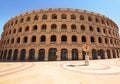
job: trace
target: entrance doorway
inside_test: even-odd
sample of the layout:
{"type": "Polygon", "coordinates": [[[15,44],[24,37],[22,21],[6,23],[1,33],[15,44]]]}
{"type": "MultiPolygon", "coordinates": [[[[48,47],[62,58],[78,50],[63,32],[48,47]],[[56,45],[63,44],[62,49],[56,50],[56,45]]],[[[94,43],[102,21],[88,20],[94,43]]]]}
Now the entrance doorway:
{"type": "Polygon", "coordinates": [[[57,50],[56,48],[51,48],[49,49],[49,53],[48,60],[51,61],[56,61],[57,59],[57,54],[56,56],[57,50]]]}

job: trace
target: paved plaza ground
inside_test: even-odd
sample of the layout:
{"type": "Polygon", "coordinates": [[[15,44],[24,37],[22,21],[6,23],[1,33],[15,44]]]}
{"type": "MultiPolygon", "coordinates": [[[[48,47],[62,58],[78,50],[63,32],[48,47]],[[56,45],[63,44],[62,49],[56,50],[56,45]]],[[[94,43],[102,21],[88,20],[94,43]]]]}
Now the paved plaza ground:
{"type": "Polygon", "coordinates": [[[97,60],[90,60],[90,65],[88,66],[83,65],[86,63],[83,61],[57,61],[39,62],[4,62],[0,62],[0,84],[120,84],[120,60],[118,57],[117,59],[113,59],[97,60]]]}

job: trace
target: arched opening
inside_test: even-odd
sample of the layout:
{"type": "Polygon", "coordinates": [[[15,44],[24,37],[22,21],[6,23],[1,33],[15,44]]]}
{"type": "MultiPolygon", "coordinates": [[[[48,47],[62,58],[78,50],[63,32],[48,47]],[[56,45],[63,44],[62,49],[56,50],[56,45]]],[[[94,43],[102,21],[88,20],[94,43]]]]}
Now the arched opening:
{"type": "Polygon", "coordinates": [[[97,51],[94,49],[92,49],[92,59],[97,59],[97,51]]]}
{"type": "Polygon", "coordinates": [[[72,32],[75,32],[76,30],[76,25],[74,24],[72,24],[71,27],[72,32]]]}
{"type": "Polygon", "coordinates": [[[29,22],[30,22],[31,18],[29,17],[27,17],[26,21],[29,22]]]}
{"type": "Polygon", "coordinates": [[[72,42],[77,42],[77,38],[74,34],[72,37],[72,42]]]}
{"type": "Polygon", "coordinates": [[[55,48],[50,48],[49,50],[49,54],[48,59],[49,61],[53,61],[57,60],[57,49],[55,48]]]}
{"type": "Polygon", "coordinates": [[[23,40],[23,43],[27,43],[28,39],[26,35],[23,40]]]}
{"type": "Polygon", "coordinates": [[[113,58],[116,58],[115,50],[112,50],[113,56],[113,58]]]}
{"type": "Polygon", "coordinates": [[[39,50],[38,61],[44,61],[45,55],[45,50],[43,49],[41,49],[39,50]]]}
{"type": "Polygon", "coordinates": [[[94,43],[95,41],[94,37],[91,37],[91,43],[94,43]]]}
{"type": "Polygon", "coordinates": [[[61,18],[63,19],[67,19],[67,18],[66,14],[62,14],[61,18]]]}
{"type": "Polygon", "coordinates": [[[43,34],[40,39],[40,42],[45,42],[46,40],[46,38],[43,34]]]}
{"type": "Polygon", "coordinates": [[[34,60],[35,53],[35,49],[30,49],[29,52],[29,56],[28,60],[30,61],[34,60]]]}
{"type": "Polygon", "coordinates": [[[62,35],[61,40],[61,42],[67,42],[67,36],[63,35],[62,35]]]}
{"type": "Polygon", "coordinates": [[[25,32],[29,31],[29,26],[26,26],[25,28],[25,32]]]}
{"type": "Polygon", "coordinates": [[[101,49],[99,50],[98,51],[98,57],[99,55],[101,59],[105,59],[104,51],[101,49]]]}
{"type": "Polygon", "coordinates": [[[83,25],[81,25],[81,30],[84,31],[85,31],[85,26],[83,25]]]}
{"type": "Polygon", "coordinates": [[[91,32],[94,31],[92,26],[89,26],[89,29],[91,32]]]}
{"type": "Polygon", "coordinates": [[[7,50],[5,50],[4,53],[3,59],[6,59],[7,54],[7,50]]]}
{"type": "Polygon", "coordinates": [[[33,27],[33,31],[37,31],[37,27],[38,29],[37,25],[34,25],[33,27]]]}
{"type": "Polygon", "coordinates": [[[53,32],[57,30],[57,25],[56,24],[52,24],[51,27],[51,31],[53,32]]]}
{"type": "Polygon", "coordinates": [[[95,21],[98,23],[99,22],[98,18],[95,18],[95,21]]]}
{"type": "Polygon", "coordinates": [[[37,14],[34,18],[35,22],[36,21],[40,18],[39,17],[37,14]]]}
{"type": "Polygon", "coordinates": [[[45,24],[44,23],[41,27],[41,31],[46,31],[47,25],[45,24]]]}
{"type": "Polygon", "coordinates": [[[23,61],[25,60],[26,53],[26,49],[22,49],[20,55],[20,60],[23,61]]]}
{"type": "Polygon", "coordinates": [[[108,43],[108,39],[106,37],[105,39],[105,43],[107,44],[108,43]]]}
{"type": "Polygon", "coordinates": [[[22,32],[22,28],[20,27],[18,31],[18,33],[22,32]]]}
{"type": "Polygon", "coordinates": [[[82,57],[84,61],[85,59],[86,52],[82,50],[82,57]]]}
{"type": "Polygon", "coordinates": [[[20,43],[20,37],[17,38],[17,43],[20,43]]]}
{"type": "Polygon", "coordinates": [[[14,38],[12,38],[11,43],[12,45],[14,42],[14,38]]]}
{"type": "Polygon", "coordinates": [[[72,49],[72,60],[78,60],[78,50],[76,49],[72,49]]]}
{"type": "Polygon", "coordinates": [[[100,43],[102,43],[102,40],[100,36],[98,39],[99,44],[100,43]]]}
{"type": "Polygon", "coordinates": [[[22,18],[21,17],[20,23],[23,23],[24,19],[22,18]]]}
{"type": "Polygon", "coordinates": [[[73,13],[71,16],[72,21],[73,20],[77,19],[76,18],[76,17],[73,13]]]}
{"type": "Polygon", "coordinates": [[[88,16],[88,21],[92,21],[92,20],[91,16],[88,16]]]}
{"type": "Polygon", "coordinates": [[[84,16],[82,15],[80,15],[80,20],[84,20],[84,16]]]}
{"type": "Polygon", "coordinates": [[[12,56],[12,50],[11,48],[8,52],[8,55],[7,60],[10,61],[12,56]]]}
{"type": "Polygon", "coordinates": [[[42,16],[42,20],[46,20],[47,18],[47,14],[45,14],[42,16]]]}
{"type": "Polygon", "coordinates": [[[67,31],[67,28],[66,24],[62,24],[61,26],[61,30],[62,32],[67,31]]]}
{"type": "Polygon", "coordinates": [[[16,29],[15,30],[14,28],[13,33],[16,33],[16,29]]]}
{"type": "MultiPolygon", "coordinates": [[[[0,57],[1,60],[3,55],[3,50],[1,50],[0,57]]],[[[4,52],[5,52],[5,51],[4,50],[4,52]]],[[[3,58],[4,58],[4,57],[3,56],[3,58]]]]}
{"type": "Polygon", "coordinates": [[[13,57],[13,61],[17,60],[18,54],[18,49],[15,49],[14,52],[13,57]]]}
{"type": "Polygon", "coordinates": [[[107,49],[107,56],[109,60],[111,57],[110,51],[111,50],[107,49]]]}
{"type": "Polygon", "coordinates": [[[86,37],[84,36],[82,36],[81,40],[83,41],[81,42],[86,42],[86,37]]]}
{"type": "Polygon", "coordinates": [[[56,14],[52,14],[52,19],[57,19],[57,15],[56,14]]]}
{"type": "Polygon", "coordinates": [[[62,49],[61,52],[61,60],[68,60],[68,53],[67,49],[62,49]]]}
{"type": "Polygon", "coordinates": [[[36,42],[36,36],[32,36],[31,42],[36,42]]]}
{"type": "Polygon", "coordinates": [[[100,32],[100,29],[101,28],[97,27],[97,32],[100,32]]]}
{"type": "Polygon", "coordinates": [[[53,35],[51,37],[51,42],[56,42],[56,37],[57,36],[53,35]]]}

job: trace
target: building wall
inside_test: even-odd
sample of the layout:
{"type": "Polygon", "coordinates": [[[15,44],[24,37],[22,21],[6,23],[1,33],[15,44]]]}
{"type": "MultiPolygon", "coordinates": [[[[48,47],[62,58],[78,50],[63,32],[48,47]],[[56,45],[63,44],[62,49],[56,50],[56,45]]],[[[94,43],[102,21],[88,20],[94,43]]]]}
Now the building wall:
{"type": "Polygon", "coordinates": [[[118,26],[110,19],[109,18],[99,14],[83,10],[73,9],[48,9],[42,10],[44,9],[36,11],[28,12],[27,12],[13,18],[6,23],[4,27],[4,31],[1,36],[0,57],[1,60],[18,61],[21,59],[22,55],[21,56],[22,48],[26,50],[25,58],[20,61],[38,60],[39,57],[44,55],[44,59],[41,58],[41,60],[84,60],[83,48],[86,43],[89,47],[90,45],[89,53],[90,59],[99,59],[116,58],[120,57],[120,42],[118,30],[118,26]],[[66,52],[63,52],[63,55],[60,54],[62,49],[66,49],[66,52]],[[40,56],[39,53],[40,48],[45,50],[40,53],[40,56]],[[52,57],[50,54],[50,52],[54,55],[56,55],[52,57]],[[34,49],[32,50],[31,51],[32,53],[30,54],[30,49],[34,49]],[[29,27],[29,30],[27,30],[27,27],[29,27]],[[64,59],[62,59],[61,55],[62,56],[63,56],[64,59]],[[17,54],[15,54],[15,49],[16,51],[17,54]],[[107,52],[108,49],[109,55],[107,52]],[[44,26],[42,25],[46,25],[46,27],[44,26]],[[66,59],[64,57],[68,57],[66,59]],[[14,57],[17,56],[16,58],[14,57]],[[33,56],[34,58],[31,57],[33,56]]]}

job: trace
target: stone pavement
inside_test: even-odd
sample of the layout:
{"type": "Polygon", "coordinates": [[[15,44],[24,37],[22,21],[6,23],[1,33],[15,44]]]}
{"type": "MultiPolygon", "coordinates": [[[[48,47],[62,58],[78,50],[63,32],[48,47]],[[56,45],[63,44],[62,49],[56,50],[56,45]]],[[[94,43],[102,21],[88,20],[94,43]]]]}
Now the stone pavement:
{"type": "Polygon", "coordinates": [[[39,62],[3,62],[5,63],[0,62],[0,84],[120,84],[120,60],[118,57],[117,59],[113,59],[95,60],[90,60],[90,64],[89,66],[85,66],[84,63],[86,62],[82,61],[57,61],[39,62]]]}

